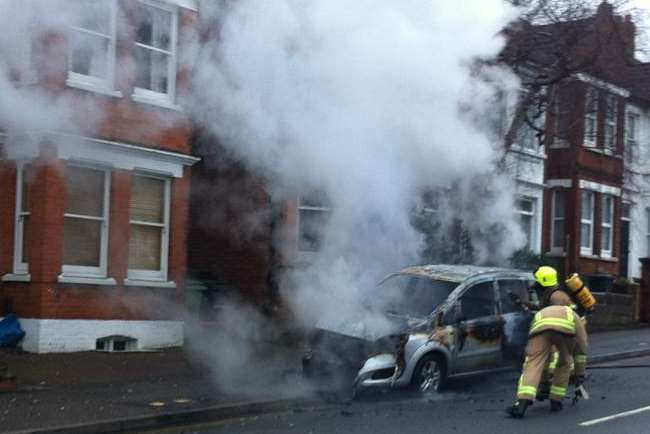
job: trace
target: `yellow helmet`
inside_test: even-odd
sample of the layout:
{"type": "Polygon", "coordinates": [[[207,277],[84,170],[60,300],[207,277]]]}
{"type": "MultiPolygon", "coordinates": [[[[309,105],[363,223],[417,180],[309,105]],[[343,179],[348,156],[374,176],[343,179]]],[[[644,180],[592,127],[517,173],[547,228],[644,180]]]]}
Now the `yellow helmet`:
{"type": "Polygon", "coordinates": [[[557,271],[553,267],[547,266],[541,266],[534,272],[535,280],[543,287],[549,287],[556,286],[558,281],[557,278],[557,271]]]}

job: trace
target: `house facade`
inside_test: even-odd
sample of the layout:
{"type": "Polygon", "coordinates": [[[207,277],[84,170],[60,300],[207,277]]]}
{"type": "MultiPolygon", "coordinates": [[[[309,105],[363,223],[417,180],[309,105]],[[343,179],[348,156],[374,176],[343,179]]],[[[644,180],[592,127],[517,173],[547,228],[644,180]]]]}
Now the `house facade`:
{"type": "Polygon", "coordinates": [[[183,345],[182,305],[186,271],[190,168],[199,160],[191,154],[191,122],[181,103],[189,85],[189,67],[181,59],[185,58],[183,41],[197,31],[197,3],[191,0],[83,0],[75,2],[79,14],[65,24],[42,24],[39,9],[17,4],[16,16],[26,16],[24,62],[13,69],[12,78],[18,95],[38,95],[38,101],[52,104],[49,122],[29,124],[1,124],[0,181],[0,290],[4,313],[15,312],[27,333],[22,348],[34,352],[145,349],[183,345]],[[58,117],[57,105],[65,107],[67,112],[58,117]]]}
{"type": "MultiPolygon", "coordinates": [[[[650,80],[648,65],[635,58],[635,26],[629,16],[617,16],[612,5],[603,0],[593,16],[579,20],[536,26],[524,23],[513,30],[503,57],[504,61],[514,66],[522,78],[526,91],[534,90],[544,101],[544,117],[532,121],[539,122],[542,140],[537,149],[544,149],[543,194],[540,253],[564,272],[578,272],[586,276],[609,275],[640,279],[640,264],[638,259],[647,255],[648,243],[647,189],[645,156],[648,148],[647,91],[650,80]]],[[[531,176],[540,172],[531,169],[526,171],[531,176]]],[[[524,105],[519,111],[525,113],[530,109],[524,105]]]]}

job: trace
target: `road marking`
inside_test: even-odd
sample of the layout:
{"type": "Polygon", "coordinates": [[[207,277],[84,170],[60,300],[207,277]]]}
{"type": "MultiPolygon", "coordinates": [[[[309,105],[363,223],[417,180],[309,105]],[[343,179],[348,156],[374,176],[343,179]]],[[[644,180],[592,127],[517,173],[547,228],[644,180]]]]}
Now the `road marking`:
{"type": "Polygon", "coordinates": [[[590,426],[604,422],[625,417],[645,412],[650,410],[650,406],[624,412],[601,418],[583,422],[578,425],[582,426],[590,426]]]}

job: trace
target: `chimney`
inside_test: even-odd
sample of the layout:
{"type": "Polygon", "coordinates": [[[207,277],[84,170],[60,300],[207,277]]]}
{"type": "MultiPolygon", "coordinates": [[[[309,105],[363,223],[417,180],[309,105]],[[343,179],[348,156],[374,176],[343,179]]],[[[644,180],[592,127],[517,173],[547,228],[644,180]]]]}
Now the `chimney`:
{"type": "Polygon", "coordinates": [[[620,28],[621,38],[623,42],[625,47],[625,51],[629,58],[633,58],[635,54],[635,46],[636,28],[635,24],[632,19],[632,16],[628,14],[625,16],[624,21],[620,23],[620,28]]]}

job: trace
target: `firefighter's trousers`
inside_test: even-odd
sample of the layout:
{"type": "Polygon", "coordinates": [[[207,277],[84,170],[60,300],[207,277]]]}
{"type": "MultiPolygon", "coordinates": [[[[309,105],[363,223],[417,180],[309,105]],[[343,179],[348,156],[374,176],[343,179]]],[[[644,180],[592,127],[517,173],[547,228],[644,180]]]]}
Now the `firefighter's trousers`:
{"type": "Polygon", "coordinates": [[[523,372],[519,380],[517,395],[518,399],[534,400],[536,395],[538,387],[548,361],[555,347],[559,355],[557,363],[553,374],[550,392],[550,398],[554,400],[562,400],[566,395],[572,367],[575,342],[574,336],[552,331],[546,331],[529,338],[526,350],[526,358],[523,368],[523,372]]]}

